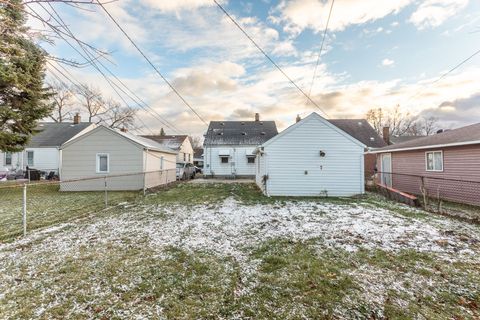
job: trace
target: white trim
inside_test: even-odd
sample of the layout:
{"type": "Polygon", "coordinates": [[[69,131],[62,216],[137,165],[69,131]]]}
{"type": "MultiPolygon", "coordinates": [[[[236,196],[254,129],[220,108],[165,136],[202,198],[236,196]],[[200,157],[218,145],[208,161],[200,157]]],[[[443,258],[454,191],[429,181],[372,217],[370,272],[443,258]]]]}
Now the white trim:
{"type": "Polygon", "coordinates": [[[390,149],[384,150],[380,149],[367,152],[367,153],[371,153],[373,154],[390,152],[407,151],[416,150],[429,149],[433,149],[449,147],[462,146],[469,145],[480,144],[480,140],[474,140],[476,141],[472,141],[453,143],[443,144],[431,145],[407,148],[390,149]]]}
{"type": "Polygon", "coordinates": [[[96,156],[96,173],[99,174],[109,173],[110,171],[110,161],[109,153],[97,153],[96,156]],[[107,171],[100,171],[100,156],[107,156],[107,171]]]}
{"type": "Polygon", "coordinates": [[[389,160],[390,166],[390,170],[389,174],[390,178],[390,185],[386,185],[389,187],[392,187],[393,185],[393,177],[392,172],[393,174],[392,158],[392,154],[390,153],[383,153],[385,154],[381,154],[381,160],[380,158],[381,166],[381,183],[382,183],[387,180],[384,179],[384,173],[385,171],[383,165],[383,157],[388,155],[390,159],[389,160]]]}
{"type": "Polygon", "coordinates": [[[364,148],[367,148],[367,146],[355,138],[339,128],[315,112],[312,112],[310,115],[299,121],[290,126],[289,127],[262,144],[261,146],[264,147],[270,144],[275,141],[279,138],[284,135],[307,122],[309,120],[315,118],[320,121],[328,127],[336,131],[354,143],[364,148]]]}
{"type": "MultiPolygon", "coordinates": [[[[444,161],[443,150],[432,150],[430,151],[426,151],[425,154],[425,170],[428,172],[443,172],[444,170],[444,161]],[[430,153],[434,154],[436,153],[440,153],[441,155],[441,163],[442,169],[440,170],[432,169],[428,169],[428,154],[430,153]]],[[[435,156],[433,156],[433,165],[435,168],[435,156]]]]}

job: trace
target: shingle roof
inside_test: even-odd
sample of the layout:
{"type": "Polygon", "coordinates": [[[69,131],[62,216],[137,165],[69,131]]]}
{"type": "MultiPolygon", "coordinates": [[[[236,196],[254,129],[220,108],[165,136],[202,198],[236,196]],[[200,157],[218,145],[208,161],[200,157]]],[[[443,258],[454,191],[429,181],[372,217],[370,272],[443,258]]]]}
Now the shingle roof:
{"type": "Polygon", "coordinates": [[[207,132],[205,136],[205,145],[248,145],[257,146],[267,141],[279,133],[274,121],[211,121],[207,132]]]}
{"type": "Polygon", "coordinates": [[[183,143],[188,137],[187,135],[166,135],[162,136],[158,135],[142,135],[143,138],[146,138],[168,147],[168,148],[177,150],[180,149],[180,148],[183,143]]]}
{"type": "Polygon", "coordinates": [[[61,145],[75,136],[92,124],[90,123],[84,122],[77,124],[69,123],[65,123],[43,122],[38,124],[36,128],[37,133],[33,135],[27,147],[33,148],[44,147],[60,147],[61,145]]]}
{"type": "Polygon", "coordinates": [[[370,148],[379,148],[383,147],[387,145],[385,142],[365,119],[326,119],[331,123],[354,138],[361,142],[370,148]]]}
{"type": "Polygon", "coordinates": [[[391,144],[397,144],[413,140],[424,137],[426,136],[391,136],[390,139],[391,144]]]}
{"type": "Polygon", "coordinates": [[[108,128],[106,129],[112,130],[130,140],[148,149],[164,152],[169,153],[176,154],[177,152],[171,148],[168,147],[153,140],[145,138],[142,136],[138,136],[128,132],[123,132],[119,130],[116,130],[108,128]]]}
{"type": "Polygon", "coordinates": [[[480,144],[480,123],[467,126],[424,137],[401,143],[396,144],[376,150],[376,152],[409,150],[410,149],[425,149],[433,147],[455,145],[480,144]]]}

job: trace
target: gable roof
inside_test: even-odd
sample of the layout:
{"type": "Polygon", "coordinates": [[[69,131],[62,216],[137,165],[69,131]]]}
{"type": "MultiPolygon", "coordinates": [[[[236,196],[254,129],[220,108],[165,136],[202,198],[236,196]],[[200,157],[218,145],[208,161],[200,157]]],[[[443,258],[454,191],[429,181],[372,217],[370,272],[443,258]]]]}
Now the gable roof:
{"type": "Polygon", "coordinates": [[[274,121],[211,121],[208,128],[205,138],[204,145],[248,145],[257,146],[267,141],[278,134],[278,130],[274,121]]]}
{"type": "Polygon", "coordinates": [[[152,140],[160,144],[169,147],[167,148],[178,150],[184,142],[188,137],[188,135],[166,135],[162,136],[158,135],[142,135],[141,137],[152,140]]]}
{"type": "Polygon", "coordinates": [[[122,137],[130,142],[135,144],[145,149],[162,152],[173,154],[177,154],[177,152],[152,140],[141,137],[128,132],[124,132],[107,127],[103,125],[99,125],[99,126],[92,130],[70,141],[69,141],[62,145],[62,149],[71,144],[81,139],[101,130],[107,130],[113,133],[122,137]]]}
{"type": "Polygon", "coordinates": [[[37,133],[33,135],[30,141],[27,146],[27,148],[55,147],[60,147],[64,143],[74,137],[85,129],[94,124],[85,122],[75,124],[69,122],[55,123],[57,122],[40,122],[35,129],[37,133]]]}
{"type": "Polygon", "coordinates": [[[440,133],[392,145],[373,151],[373,153],[390,152],[423,149],[442,147],[459,146],[463,145],[480,144],[480,123],[471,125],[452,130],[445,131],[440,133]]]}
{"type": "Polygon", "coordinates": [[[342,130],[338,127],[333,124],[328,120],[324,118],[317,113],[313,112],[308,116],[290,126],[277,135],[271,139],[262,144],[262,146],[266,146],[289,132],[302,125],[307,121],[313,118],[315,118],[323,123],[327,126],[336,131],[342,135],[356,144],[361,146],[365,148],[366,145],[354,137],[342,130]]]}
{"type": "Polygon", "coordinates": [[[387,146],[385,142],[379,135],[371,125],[364,119],[326,119],[331,123],[340,129],[364,144],[369,148],[379,148],[387,146]]]}

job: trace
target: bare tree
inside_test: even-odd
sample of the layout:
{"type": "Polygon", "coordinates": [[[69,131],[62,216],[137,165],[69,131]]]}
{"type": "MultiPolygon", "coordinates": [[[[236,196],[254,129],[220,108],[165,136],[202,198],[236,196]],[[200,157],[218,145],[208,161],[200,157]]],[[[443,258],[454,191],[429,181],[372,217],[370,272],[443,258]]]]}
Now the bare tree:
{"type": "Polygon", "coordinates": [[[51,119],[56,122],[60,122],[69,121],[73,119],[72,100],[73,94],[66,84],[55,81],[49,84],[49,85],[54,93],[51,98],[53,103],[54,107],[50,116],[51,119]]]}
{"type": "Polygon", "coordinates": [[[100,116],[104,114],[106,110],[105,109],[105,102],[99,89],[93,87],[87,84],[83,84],[77,88],[76,92],[82,102],[82,106],[83,110],[87,113],[88,117],[88,122],[95,122],[99,123],[101,120],[100,116]]]}
{"type": "Polygon", "coordinates": [[[100,121],[97,123],[102,123],[111,128],[118,129],[132,129],[136,128],[135,123],[136,110],[131,108],[126,107],[122,107],[117,101],[112,100],[108,100],[104,105],[105,112],[100,116],[100,121]]]}
{"type": "Polygon", "coordinates": [[[194,135],[195,136],[190,136],[190,140],[193,148],[195,151],[195,149],[199,149],[203,148],[203,138],[202,136],[194,135]]]}
{"type": "Polygon", "coordinates": [[[367,121],[369,121],[377,132],[381,135],[383,127],[390,127],[390,135],[400,136],[409,134],[417,119],[408,112],[406,113],[402,112],[399,105],[395,107],[390,109],[376,108],[371,109],[367,112],[366,117],[367,121]]]}

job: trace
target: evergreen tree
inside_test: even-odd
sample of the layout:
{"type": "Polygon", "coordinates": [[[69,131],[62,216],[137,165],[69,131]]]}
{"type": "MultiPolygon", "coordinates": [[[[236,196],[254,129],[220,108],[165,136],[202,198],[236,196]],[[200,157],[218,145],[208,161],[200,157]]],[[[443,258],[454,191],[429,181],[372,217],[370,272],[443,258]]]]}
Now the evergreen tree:
{"type": "Polygon", "coordinates": [[[160,136],[165,136],[166,134],[163,128],[163,126],[160,131],[160,136]]]}
{"type": "Polygon", "coordinates": [[[38,120],[42,119],[50,114],[52,107],[46,102],[50,95],[49,91],[44,86],[46,53],[27,37],[26,17],[21,0],[10,0],[6,3],[0,3],[0,129],[0,150],[13,152],[21,150],[28,142],[30,137],[34,132],[38,120]]]}

